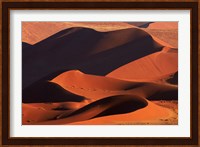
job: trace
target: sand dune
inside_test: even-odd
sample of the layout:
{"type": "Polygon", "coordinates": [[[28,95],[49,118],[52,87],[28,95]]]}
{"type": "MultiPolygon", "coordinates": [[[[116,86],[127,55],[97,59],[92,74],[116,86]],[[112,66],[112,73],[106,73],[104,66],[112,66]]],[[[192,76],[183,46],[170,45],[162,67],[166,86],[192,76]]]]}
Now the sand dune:
{"type": "Polygon", "coordinates": [[[51,125],[58,124],[62,125],[66,124],[75,125],[105,125],[103,124],[110,125],[130,125],[137,124],[135,125],[142,124],[176,124],[175,117],[176,119],[176,113],[171,110],[157,105],[149,101],[140,102],[140,98],[139,97],[137,101],[131,100],[133,98],[129,96],[115,96],[110,98],[117,100],[115,101],[110,102],[108,101],[112,99],[106,98],[98,101],[71,113],[64,113],[60,115],[57,115],[57,119],[40,122],[32,123],[34,125],[51,125]],[[138,108],[136,111],[134,106],[138,108]],[[95,106],[97,105],[96,104],[100,103],[100,105],[95,106]],[[116,108],[118,111],[118,113],[116,113],[116,108]],[[119,106],[116,106],[118,102],[119,106]],[[126,111],[125,113],[123,112],[122,114],[122,111],[126,111]],[[125,98],[125,101],[124,99],[120,98],[125,98]],[[102,101],[104,101],[103,105],[102,101]],[[124,103],[124,107],[123,109],[123,105],[124,103]],[[139,104],[139,107],[138,105],[134,104],[139,104]],[[127,111],[127,107],[129,108],[127,111]]]}
{"type": "Polygon", "coordinates": [[[118,95],[120,96],[115,96],[101,99],[101,100],[96,101],[69,114],[64,113],[60,115],[56,116],[58,120],[54,120],[42,123],[37,123],[40,124],[47,124],[45,123],[52,124],[63,124],[80,121],[92,119],[93,118],[106,116],[120,114],[124,113],[128,113],[142,108],[146,106],[147,104],[147,102],[143,99],[139,97],[126,95],[118,95]]]}
{"type": "MultiPolygon", "coordinates": [[[[159,106],[149,101],[148,102],[148,106],[145,107],[132,112],[123,114],[108,116],[100,117],[88,120],[83,121],[79,121],[71,123],[68,124],[72,125],[142,125],[159,124],[157,125],[166,124],[177,124],[177,122],[173,120],[176,115],[172,110],[159,106]]],[[[63,118],[63,123],[65,122],[63,118]]],[[[48,124],[48,122],[45,123],[48,124]]]]}
{"type": "Polygon", "coordinates": [[[146,28],[151,29],[165,29],[163,30],[172,29],[178,29],[178,22],[156,22],[149,24],[150,25],[146,28]]]}
{"type": "Polygon", "coordinates": [[[35,44],[60,31],[67,28],[76,27],[83,27],[96,29],[98,31],[110,31],[128,28],[132,28],[133,26],[126,23],[120,22],[86,22],[63,22],[22,22],[22,34],[23,32],[22,41],[25,42],[26,42],[30,44],[35,44]]]}
{"type": "Polygon", "coordinates": [[[150,25],[146,28],[141,28],[153,36],[157,38],[159,38],[159,40],[161,40],[168,44],[167,46],[170,47],[174,48],[178,48],[178,22],[156,22],[149,24],[150,25]]]}
{"type": "Polygon", "coordinates": [[[38,122],[46,121],[54,119],[57,115],[59,115],[63,113],[62,111],[58,112],[60,111],[46,110],[46,107],[36,106],[38,105],[34,106],[33,104],[23,104],[22,107],[23,114],[22,115],[22,123],[25,124],[30,124],[38,122]]]}
{"type": "Polygon", "coordinates": [[[167,81],[169,83],[173,84],[178,85],[178,72],[177,72],[172,75],[171,76],[167,81]]]}
{"type": "Polygon", "coordinates": [[[85,23],[81,22],[23,22],[22,63],[22,121],[23,125],[63,125],[67,124],[74,125],[121,125],[144,124],[178,124],[178,118],[177,101],[178,99],[178,65],[177,30],[178,26],[177,22],[119,22],[107,23],[101,22],[95,23],[89,22],[85,23]]]}
{"type": "MultiPolygon", "coordinates": [[[[23,108],[26,113],[23,114],[24,120],[24,124],[63,124],[82,121],[88,120],[100,117],[104,120],[110,115],[114,116],[117,115],[127,113],[131,113],[144,107],[146,107],[149,102],[146,98],[150,100],[167,100],[171,99],[176,100],[178,96],[177,86],[171,85],[166,83],[140,82],[133,82],[120,80],[102,76],[88,75],[76,70],[65,72],[54,78],[51,82],[47,82],[43,89],[38,85],[39,92],[34,94],[29,91],[26,92],[31,95],[24,96],[30,99],[24,99],[25,102],[29,102],[29,104],[24,104],[23,108]],[[63,96],[61,101],[59,95],[54,95],[62,92],[56,93],[58,85],[65,91],[64,95],[67,91],[66,100],[63,96]],[[84,98],[79,102],[69,102],[72,101],[76,101],[77,96],[84,98]],[[42,93],[46,94],[52,91],[53,93],[49,97],[45,97],[42,93]],[[30,117],[32,113],[39,114],[39,116],[30,117]],[[41,104],[41,102],[48,102],[48,105],[44,104],[41,104]],[[56,103],[54,102],[65,101],[64,103],[56,103]],[[68,94],[73,92],[73,96],[70,95],[68,94]],[[31,102],[36,102],[32,104],[30,104],[31,102]],[[53,101],[51,97],[54,97],[53,101]]],[[[165,117],[172,113],[171,111],[168,115],[168,110],[163,109],[167,112],[160,112],[159,115],[163,113],[167,113],[165,117]]],[[[152,115],[148,116],[151,119],[158,117],[157,114],[153,117],[152,115]]],[[[36,87],[30,87],[30,90],[37,91],[33,89],[36,87]]],[[[149,110],[147,108],[143,111],[149,110]]],[[[135,121],[139,121],[136,118],[135,121]]],[[[135,117],[138,115],[137,112],[135,117]]],[[[132,122],[133,120],[131,116],[132,122]]],[[[91,123],[89,120],[89,124],[91,123]]]]}
{"type": "Polygon", "coordinates": [[[28,86],[50,74],[62,70],[64,71],[72,69],[78,69],[86,73],[98,75],[105,75],[118,68],[123,65],[133,61],[150,54],[157,52],[161,50],[163,46],[153,40],[153,38],[146,32],[136,28],[126,29],[117,31],[107,32],[98,32],[94,30],[90,29],[82,28],[70,28],[72,29],[67,29],[60,32],[35,45],[23,50],[23,57],[22,61],[23,65],[23,89],[28,86]],[[42,68],[47,67],[49,68],[42,68]]]}
{"type": "Polygon", "coordinates": [[[90,100],[92,101],[97,100],[105,97],[123,94],[137,95],[137,96],[149,99],[177,99],[177,86],[165,83],[145,82],[133,82],[116,79],[102,76],[89,75],[82,73],[79,71],[67,71],[69,72],[65,72],[54,78],[51,82],[58,84],[66,90],[78,95],[92,99],[90,100]]]}
{"type": "Polygon", "coordinates": [[[22,118],[23,124],[29,124],[41,122],[47,121],[54,120],[58,117],[57,116],[61,115],[64,113],[65,115],[73,112],[86,105],[88,105],[82,101],[83,102],[62,102],[54,103],[50,102],[46,103],[23,103],[22,106],[22,113],[23,111],[22,118]]]}
{"type": "Polygon", "coordinates": [[[154,22],[127,22],[127,23],[140,28],[146,28],[152,23],[154,22]]]}
{"type": "Polygon", "coordinates": [[[160,29],[161,30],[157,29],[152,29],[144,28],[146,29],[142,29],[144,30],[150,34],[157,38],[159,38],[159,40],[161,40],[166,43],[168,47],[177,48],[178,48],[178,29],[176,30],[170,30],[172,29],[168,30],[160,29]]]}
{"type": "Polygon", "coordinates": [[[54,102],[58,102],[75,101],[73,102],[79,101],[83,101],[84,99],[83,97],[79,96],[67,91],[64,89],[59,85],[54,83],[48,82],[43,82],[37,83],[36,81],[36,83],[23,90],[23,97],[22,102],[25,103],[35,103],[54,102]]]}
{"type": "Polygon", "coordinates": [[[139,59],[135,61],[133,61],[127,64],[116,69],[107,75],[109,77],[126,80],[131,81],[152,81],[167,80],[172,75],[177,72],[178,68],[178,50],[176,49],[172,49],[166,48],[162,50],[162,51],[154,53],[139,59]]]}

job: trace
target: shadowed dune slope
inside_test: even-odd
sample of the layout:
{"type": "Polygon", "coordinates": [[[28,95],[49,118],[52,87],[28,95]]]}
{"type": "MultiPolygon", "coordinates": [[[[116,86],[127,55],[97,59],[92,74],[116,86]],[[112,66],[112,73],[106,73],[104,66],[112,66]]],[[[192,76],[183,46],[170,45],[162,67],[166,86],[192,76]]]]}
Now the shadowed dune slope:
{"type": "Polygon", "coordinates": [[[131,81],[151,81],[166,80],[172,76],[170,75],[172,75],[177,72],[178,68],[178,51],[177,49],[173,49],[167,48],[165,47],[162,51],[154,53],[134,61],[120,67],[116,69],[107,75],[107,77],[109,77],[126,80],[131,81]]]}
{"type": "Polygon", "coordinates": [[[25,42],[22,42],[22,49],[27,48],[25,47],[30,47],[32,45],[25,42]]]}
{"type": "Polygon", "coordinates": [[[172,74],[168,80],[167,78],[167,82],[173,84],[178,85],[178,72],[177,72],[173,74],[172,74]]]}
{"type": "Polygon", "coordinates": [[[147,55],[157,52],[161,50],[163,46],[153,40],[149,34],[142,30],[135,28],[121,30],[108,32],[98,32],[94,30],[85,28],[71,28],[62,31],[34,45],[23,50],[22,68],[23,80],[23,89],[29,86],[35,82],[51,74],[62,70],[77,69],[89,74],[101,75],[105,75],[125,64],[138,59],[147,55]]]}
{"type": "Polygon", "coordinates": [[[128,24],[139,27],[140,28],[146,28],[152,23],[154,22],[127,22],[128,24]]]}
{"type": "MultiPolygon", "coordinates": [[[[107,116],[111,115],[128,113],[142,108],[146,106],[148,104],[146,100],[137,96],[129,95],[117,95],[115,96],[109,97],[101,99],[90,104],[73,112],[70,114],[64,114],[66,113],[57,116],[57,120],[48,121],[48,124],[63,124],[80,121],[87,120],[98,117],[107,116]]],[[[42,124],[44,123],[40,123],[38,124],[42,124]]]]}
{"type": "Polygon", "coordinates": [[[64,89],[59,85],[55,83],[47,82],[43,82],[37,83],[36,81],[36,83],[30,86],[24,90],[23,91],[23,95],[22,102],[25,103],[41,103],[48,102],[46,103],[59,102],[65,102],[70,101],[74,102],[78,101],[79,102],[84,100],[84,98],[80,96],[74,94],[64,89]]]}

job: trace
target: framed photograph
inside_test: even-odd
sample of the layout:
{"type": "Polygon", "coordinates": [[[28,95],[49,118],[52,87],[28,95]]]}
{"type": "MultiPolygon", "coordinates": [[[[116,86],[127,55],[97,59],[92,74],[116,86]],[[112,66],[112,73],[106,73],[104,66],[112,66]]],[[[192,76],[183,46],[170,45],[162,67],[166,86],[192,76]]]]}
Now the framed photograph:
{"type": "Polygon", "coordinates": [[[101,2],[2,2],[2,141],[3,145],[198,145],[198,2],[101,2]]]}

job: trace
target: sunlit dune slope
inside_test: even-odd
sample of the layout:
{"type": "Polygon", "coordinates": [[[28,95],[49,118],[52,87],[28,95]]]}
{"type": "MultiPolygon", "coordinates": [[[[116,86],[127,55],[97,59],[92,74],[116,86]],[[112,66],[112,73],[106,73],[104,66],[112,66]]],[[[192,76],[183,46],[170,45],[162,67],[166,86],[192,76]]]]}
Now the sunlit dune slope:
{"type": "MultiPolygon", "coordinates": [[[[34,123],[43,121],[47,121],[50,120],[55,119],[55,117],[62,114],[64,112],[60,111],[54,111],[50,109],[50,110],[43,108],[45,107],[39,107],[41,106],[37,105],[36,106],[32,104],[22,104],[22,123],[25,124],[34,123]]],[[[48,105],[50,105],[49,103],[48,105]]]]}
{"type": "Polygon", "coordinates": [[[155,23],[150,23],[148,27],[144,28],[140,28],[146,31],[150,34],[154,36],[155,37],[156,37],[165,42],[170,45],[167,45],[167,46],[171,45],[169,46],[173,48],[178,48],[178,22],[153,22],[155,23]]]}
{"type": "Polygon", "coordinates": [[[126,80],[131,81],[157,81],[161,80],[164,81],[168,79],[177,72],[178,68],[178,50],[176,49],[164,48],[162,51],[154,53],[134,61],[120,67],[116,69],[107,75],[107,77],[109,77],[126,80]]]}
{"type": "Polygon", "coordinates": [[[171,29],[178,29],[178,22],[153,22],[155,23],[150,23],[148,27],[146,28],[151,29],[162,29],[166,30],[171,29]]]}
{"type": "Polygon", "coordinates": [[[153,39],[148,33],[142,30],[136,28],[126,29],[108,32],[98,32],[94,30],[90,29],[82,28],[71,28],[62,31],[34,45],[27,48],[23,49],[22,69],[23,79],[23,89],[29,86],[35,82],[43,78],[47,77],[51,74],[60,71],[64,71],[72,69],[77,69],[89,74],[101,75],[105,75],[118,68],[128,63],[148,55],[162,50],[163,46],[155,41],[153,39]]]}

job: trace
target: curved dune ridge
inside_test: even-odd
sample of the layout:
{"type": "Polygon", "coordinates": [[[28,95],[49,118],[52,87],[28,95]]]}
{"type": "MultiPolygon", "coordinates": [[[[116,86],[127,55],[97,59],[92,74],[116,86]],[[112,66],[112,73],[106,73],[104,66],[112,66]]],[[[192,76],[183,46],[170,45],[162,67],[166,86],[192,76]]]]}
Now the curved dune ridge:
{"type": "Polygon", "coordinates": [[[126,29],[116,31],[106,32],[98,32],[94,30],[90,29],[82,28],[71,28],[62,31],[40,42],[35,45],[28,48],[23,49],[22,67],[23,81],[23,89],[29,86],[35,82],[48,75],[61,70],[78,69],[84,72],[89,74],[100,75],[105,75],[125,64],[138,59],[145,56],[162,50],[163,46],[153,40],[153,38],[146,32],[142,30],[136,28],[126,29]],[[47,67],[49,68],[42,68],[47,67]]]}
{"type": "Polygon", "coordinates": [[[121,114],[132,112],[136,110],[140,109],[144,107],[148,104],[146,100],[142,98],[136,96],[124,95],[117,95],[115,96],[109,97],[101,99],[83,107],[69,114],[64,113],[55,117],[59,120],[54,120],[42,123],[37,123],[40,124],[47,124],[45,123],[52,124],[56,124],[54,123],[63,124],[70,123],[79,121],[88,120],[94,118],[112,115],[121,114]]]}
{"type": "Polygon", "coordinates": [[[176,49],[164,48],[162,51],[154,53],[139,59],[131,62],[118,68],[107,75],[107,77],[109,77],[126,80],[131,81],[155,81],[169,79],[171,75],[172,75],[177,72],[178,68],[178,50],[176,49]],[[135,72],[130,72],[130,71],[134,71],[135,72]]]}
{"type": "Polygon", "coordinates": [[[111,125],[115,124],[119,125],[134,124],[177,124],[177,107],[172,107],[172,102],[178,100],[178,49],[169,43],[160,40],[159,34],[157,37],[152,36],[148,29],[153,30],[165,30],[165,28],[171,31],[177,29],[176,23],[170,22],[162,26],[160,22],[150,22],[116,23],[84,23],[80,22],[74,23],[41,23],[37,22],[33,23],[23,22],[23,34],[26,34],[23,38],[22,48],[22,90],[22,123],[26,125],[63,125],[67,124],[78,125],[97,125],[107,124],[111,125]],[[52,29],[49,30],[47,26],[52,29]]]}
{"type": "Polygon", "coordinates": [[[152,23],[154,22],[127,22],[128,24],[141,28],[146,28],[152,23]]]}
{"type": "MultiPolygon", "coordinates": [[[[153,98],[152,96],[158,92],[162,95],[162,99],[176,99],[178,98],[177,93],[177,86],[166,83],[145,82],[141,82],[127,81],[117,79],[101,76],[91,75],[85,74],[79,71],[75,70],[76,71],[71,71],[65,72],[54,78],[51,82],[58,84],[66,90],[78,95],[92,99],[91,100],[91,101],[114,95],[119,95],[120,93],[127,94],[133,94],[141,97],[154,99],[153,98]],[[164,93],[169,94],[173,94],[169,97],[167,96],[165,97],[164,93]]],[[[155,97],[155,99],[159,99],[159,97],[155,97]]]]}
{"type": "MultiPolygon", "coordinates": [[[[26,124],[63,124],[72,123],[78,121],[84,121],[99,117],[106,117],[110,115],[115,115],[127,113],[131,113],[144,107],[146,107],[149,102],[145,98],[152,100],[160,100],[177,99],[177,86],[165,83],[141,82],[133,82],[120,80],[102,76],[88,75],[76,70],[66,72],[54,78],[49,84],[55,83],[67,91],[74,94],[86,98],[79,102],[65,102],[63,105],[62,103],[56,107],[51,106],[50,108],[46,106],[38,106],[41,104],[35,104],[39,109],[30,109],[24,116],[24,120],[29,120],[23,122],[26,124]],[[31,120],[28,116],[34,113],[40,113],[40,117],[33,117],[31,120]],[[42,116],[46,114],[47,113],[49,114],[42,119],[42,116]],[[52,111],[56,109],[56,112],[52,111]]],[[[52,99],[48,99],[48,97],[44,97],[47,98],[42,102],[56,103],[52,99]]],[[[54,90],[52,89],[48,89],[42,88],[43,94],[54,90]]],[[[53,95],[55,100],[57,99],[56,104],[60,101],[59,95],[53,95]]],[[[36,102],[41,93],[40,92],[32,100],[36,102]]],[[[165,110],[167,114],[173,114],[168,112],[170,110],[165,110]]],[[[69,98],[69,94],[65,96],[69,98]]],[[[38,89],[42,89],[39,86],[38,89]]],[[[67,99],[64,100],[67,101],[67,99]]]]}
{"type": "Polygon", "coordinates": [[[171,47],[174,48],[178,48],[178,22],[153,22],[155,23],[150,23],[148,27],[144,28],[141,28],[153,36],[157,38],[160,38],[158,39],[163,41],[161,42],[165,42],[165,46],[171,47]]]}
{"type": "Polygon", "coordinates": [[[67,91],[59,85],[55,83],[47,82],[38,82],[40,83],[36,83],[23,90],[23,95],[22,102],[25,103],[36,103],[53,102],[63,102],[70,101],[74,102],[79,101],[83,101],[84,99],[83,97],[79,96],[67,91]]]}
{"type": "Polygon", "coordinates": [[[22,34],[23,32],[22,41],[25,42],[26,42],[30,44],[35,44],[39,42],[64,29],[74,27],[78,27],[93,28],[98,31],[110,31],[135,27],[126,23],[120,22],[96,22],[98,23],[90,22],[49,22],[22,22],[22,34]]]}
{"type": "MultiPolygon", "coordinates": [[[[72,122],[68,124],[73,125],[138,125],[145,124],[143,125],[156,124],[160,125],[162,124],[166,124],[166,121],[170,122],[167,124],[173,124],[173,120],[176,116],[172,110],[162,107],[159,106],[155,104],[150,101],[146,101],[148,102],[148,105],[145,107],[132,112],[122,114],[114,115],[110,115],[102,117],[98,117],[91,119],[82,121],[72,122]]],[[[64,123],[64,118],[63,121],[64,123]]]]}

